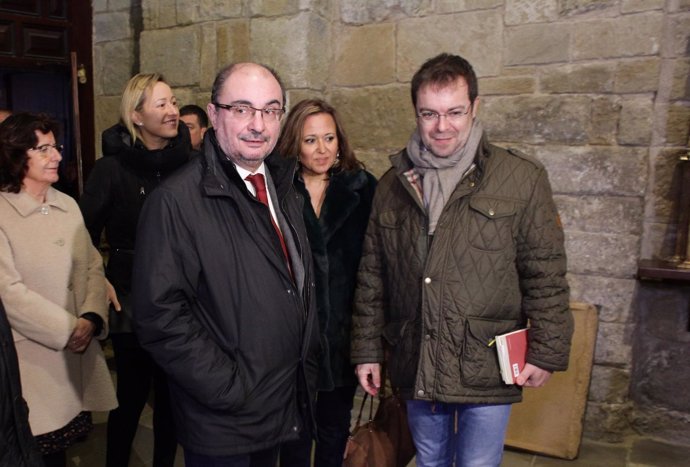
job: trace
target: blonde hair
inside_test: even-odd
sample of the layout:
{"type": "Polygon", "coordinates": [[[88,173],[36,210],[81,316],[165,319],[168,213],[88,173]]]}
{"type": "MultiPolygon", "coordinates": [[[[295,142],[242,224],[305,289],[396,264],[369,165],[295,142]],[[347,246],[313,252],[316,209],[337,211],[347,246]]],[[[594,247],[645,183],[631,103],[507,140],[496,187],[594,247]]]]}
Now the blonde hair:
{"type": "Polygon", "coordinates": [[[133,142],[140,136],[139,131],[132,119],[132,113],[135,111],[141,111],[146,97],[146,92],[151,93],[156,83],[160,82],[167,83],[162,75],[158,73],[140,73],[130,78],[123,92],[120,108],[120,118],[122,123],[126,128],[130,134],[133,142]]]}

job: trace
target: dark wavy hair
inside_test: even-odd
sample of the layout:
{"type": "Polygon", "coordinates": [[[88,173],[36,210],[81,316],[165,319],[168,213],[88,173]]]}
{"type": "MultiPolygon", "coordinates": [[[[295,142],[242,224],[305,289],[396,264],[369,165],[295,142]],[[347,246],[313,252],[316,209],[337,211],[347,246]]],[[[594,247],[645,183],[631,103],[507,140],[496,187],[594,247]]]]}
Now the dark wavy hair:
{"type": "Polygon", "coordinates": [[[23,180],[28,170],[28,163],[29,157],[27,151],[35,146],[39,141],[35,131],[45,134],[52,133],[57,137],[59,128],[58,123],[45,113],[36,114],[25,112],[20,112],[10,116],[0,124],[0,191],[18,193],[21,189],[23,180]]]}
{"type": "Polygon", "coordinates": [[[352,171],[364,168],[364,164],[356,158],[355,154],[350,145],[335,108],[321,99],[306,99],[297,103],[290,111],[276,146],[280,155],[289,158],[298,158],[301,150],[302,134],[305,122],[308,117],[319,114],[327,114],[331,116],[335,123],[338,142],[338,149],[340,156],[339,162],[332,168],[333,172],[344,171],[352,171]]]}

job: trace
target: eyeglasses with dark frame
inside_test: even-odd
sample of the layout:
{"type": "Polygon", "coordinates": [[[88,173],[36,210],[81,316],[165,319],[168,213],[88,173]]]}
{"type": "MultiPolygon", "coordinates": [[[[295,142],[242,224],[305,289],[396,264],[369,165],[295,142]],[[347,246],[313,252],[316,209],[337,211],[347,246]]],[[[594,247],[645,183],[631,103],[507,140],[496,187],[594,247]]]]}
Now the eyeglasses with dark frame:
{"type": "Polygon", "coordinates": [[[37,151],[41,157],[46,158],[49,154],[51,149],[54,149],[61,153],[63,152],[64,146],[61,144],[44,144],[39,146],[30,148],[30,150],[37,151]]]}
{"type": "Polygon", "coordinates": [[[256,112],[260,112],[264,120],[275,122],[280,121],[285,113],[285,108],[270,107],[262,108],[256,108],[246,104],[227,104],[213,103],[214,106],[223,109],[228,110],[232,117],[240,120],[247,121],[255,116],[256,112]]]}
{"type": "Polygon", "coordinates": [[[442,117],[446,117],[449,121],[454,122],[458,122],[466,115],[470,112],[471,108],[471,107],[465,109],[458,109],[452,110],[444,114],[429,110],[423,110],[417,113],[417,117],[421,119],[424,123],[430,123],[438,121],[442,117]]]}

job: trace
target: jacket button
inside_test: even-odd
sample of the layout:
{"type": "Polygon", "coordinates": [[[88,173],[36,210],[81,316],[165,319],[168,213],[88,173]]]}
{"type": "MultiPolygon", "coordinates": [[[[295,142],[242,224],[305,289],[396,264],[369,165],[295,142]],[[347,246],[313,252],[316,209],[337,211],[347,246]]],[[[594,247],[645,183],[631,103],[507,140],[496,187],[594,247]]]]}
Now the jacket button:
{"type": "Polygon", "coordinates": [[[490,209],[488,212],[490,216],[494,216],[495,214],[495,213],[494,209],[490,209]]]}
{"type": "Polygon", "coordinates": [[[418,397],[419,395],[420,397],[425,395],[425,391],[423,390],[418,390],[417,393],[418,397]]]}
{"type": "Polygon", "coordinates": [[[424,280],[425,284],[430,284],[432,281],[430,277],[426,277],[424,280]]]}
{"type": "Polygon", "coordinates": [[[470,182],[470,187],[474,187],[475,186],[475,182],[470,182]]]}
{"type": "Polygon", "coordinates": [[[431,339],[431,336],[428,334],[425,335],[425,340],[427,340],[427,341],[431,339]]]}
{"type": "Polygon", "coordinates": [[[295,433],[296,432],[298,431],[298,427],[297,426],[293,426],[292,429],[295,433]]]}

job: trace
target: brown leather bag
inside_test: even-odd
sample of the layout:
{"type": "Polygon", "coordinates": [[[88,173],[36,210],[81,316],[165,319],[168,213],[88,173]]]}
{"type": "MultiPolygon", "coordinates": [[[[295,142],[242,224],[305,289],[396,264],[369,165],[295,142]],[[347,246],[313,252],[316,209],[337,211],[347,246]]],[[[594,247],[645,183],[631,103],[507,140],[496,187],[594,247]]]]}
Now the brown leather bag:
{"type": "Polygon", "coordinates": [[[379,405],[375,415],[372,420],[373,404],[373,398],[365,393],[355,426],[348,440],[344,458],[343,467],[406,467],[415,455],[415,450],[407,420],[406,403],[395,394],[386,396],[382,394],[379,400],[379,405]],[[362,414],[369,396],[369,419],[363,426],[361,422],[362,414]]]}

